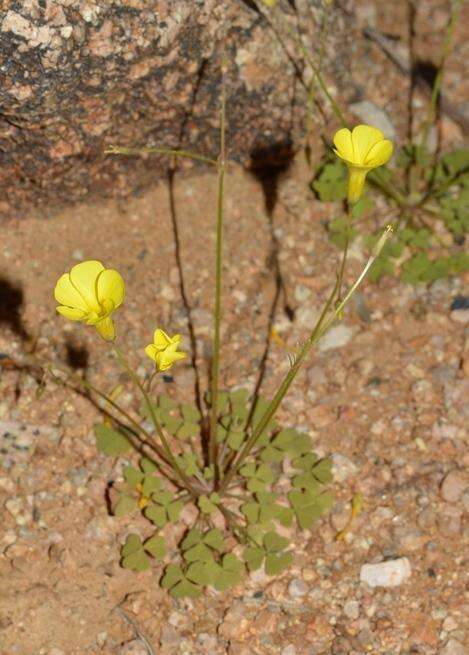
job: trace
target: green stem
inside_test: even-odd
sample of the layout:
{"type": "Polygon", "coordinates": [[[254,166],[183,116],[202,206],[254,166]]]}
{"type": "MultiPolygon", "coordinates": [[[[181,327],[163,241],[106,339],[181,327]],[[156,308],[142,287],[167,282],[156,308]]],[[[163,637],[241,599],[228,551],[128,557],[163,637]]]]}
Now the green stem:
{"type": "Polygon", "coordinates": [[[337,296],[340,303],[341,298],[343,278],[344,276],[346,263],[350,241],[351,234],[352,228],[352,209],[350,203],[347,203],[347,225],[345,245],[338,277],[338,292],[337,296]]]}
{"type": "Polygon", "coordinates": [[[213,165],[217,165],[217,161],[208,157],[187,151],[183,150],[171,149],[155,147],[151,147],[135,148],[115,146],[111,146],[103,152],[106,154],[140,155],[143,154],[161,154],[191,159],[213,165]]]}
{"type": "Polygon", "coordinates": [[[448,23],[443,44],[440,63],[437,74],[434,81],[429,105],[422,133],[421,145],[425,148],[427,144],[430,128],[436,117],[437,107],[440,94],[445,64],[451,50],[451,46],[455,27],[458,19],[460,8],[462,4],[462,0],[453,0],[451,8],[451,14],[448,23]]]}
{"type": "Polygon", "coordinates": [[[213,316],[213,345],[211,379],[211,406],[209,440],[209,464],[214,466],[216,482],[218,474],[217,467],[217,439],[218,417],[220,350],[221,295],[222,281],[222,256],[223,234],[224,202],[224,184],[226,165],[226,145],[225,141],[226,123],[226,97],[224,76],[222,72],[222,83],[220,117],[220,154],[218,162],[218,182],[217,205],[216,232],[215,271],[215,292],[213,316]]]}
{"type": "Polygon", "coordinates": [[[262,417],[222,481],[219,492],[223,493],[257,442],[263,432],[272,419],[295,378],[302,364],[314,346],[341,313],[343,309],[364,278],[371,266],[382,249],[391,229],[389,226],[378,242],[362,272],[345,296],[328,317],[328,313],[338,290],[338,278],[320,317],[307,340],[302,347],[295,360],[276,393],[266,409],[262,417]]]}
{"type": "Polygon", "coordinates": [[[155,410],[150,398],[141,382],[136,374],[130,366],[119,348],[113,344],[113,349],[117,356],[120,363],[130,376],[135,384],[143,395],[147,408],[156,431],[161,441],[165,455],[177,476],[183,485],[191,494],[194,498],[198,498],[198,493],[194,488],[189,478],[180,467],[172,452],[160,423],[156,415],[155,410]]]}

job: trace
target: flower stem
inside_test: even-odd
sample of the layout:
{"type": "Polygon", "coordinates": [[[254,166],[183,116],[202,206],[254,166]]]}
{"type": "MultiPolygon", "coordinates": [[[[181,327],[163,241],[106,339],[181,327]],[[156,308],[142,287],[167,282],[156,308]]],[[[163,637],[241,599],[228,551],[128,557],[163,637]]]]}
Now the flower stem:
{"type": "Polygon", "coordinates": [[[338,304],[330,314],[329,313],[338,289],[339,277],[324,307],[323,311],[309,337],[305,342],[292,365],[256,427],[224,477],[220,486],[219,493],[223,493],[253,448],[273,417],[295,378],[302,364],[314,346],[341,313],[343,309],[361,283],[371,266],[381,251],[392,228],[388,226],[379,240],[362,272],[345,296],[338,304]]]}
{"type": "Polygon", "coordinates": [[[140,155],[143,154],[160,154],[191,159],[216,166],[217,161],[208,157],[195,153],[183,150],[154,147],[149,147],[135,148],[115,146],[112,145],[103,152],[106,154],[140,155]]]}
{"type": "Polygon", "coordinates": [[[221,310],[222,262],[224,203],[224,182],[226,166],[226,145],[225,141],[226,123],[226,94],[224,73],[222,69],[222,82],[220,116],[220,153],[218,161],[218,183],[217,206],[216,233],[215,272],[215,294],[213,316],[213,345],[211,379],[211,406],[209,440],[209,464],[214,466],[216,481],[218,476],[217,465],[217,439],[218,417],[219,376],[220,356],[220,332],[221,310]]]}
{"type": "Polygon", "coordinates": [[[130,376],[135,384],[143,395],[146,405],[157,433],[161,441],[165,455],[175,473],[181,482],[183,487],[187,489],[194,498],[198,498],[198,493],[194,488],[190,480],[181,468],[173,454],[159,421],[156,415],[155,410],[150,398],[143,385],[136,374],[130,366],[119,348],[114,343],[113,349],[117,356],[120,363],[130,376]]]}

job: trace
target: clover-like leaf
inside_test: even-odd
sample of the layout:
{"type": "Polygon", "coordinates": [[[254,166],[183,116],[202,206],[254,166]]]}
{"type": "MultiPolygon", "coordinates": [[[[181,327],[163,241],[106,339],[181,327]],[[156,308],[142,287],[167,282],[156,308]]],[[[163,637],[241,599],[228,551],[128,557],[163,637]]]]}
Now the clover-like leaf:
{"type": "Polygon", "coordinates": [[[154,472],[158,469],[157,468],[156,464],[147,457],[142,457],[140,461],[140,466],[143,472],[146,473],[150,473],[154,472]]]}
{"type": "Polygon", "coordinates": [[[175,584],[184,579],[184,574],[180,566],[173,564],[169,564],[166,568],[163,576],[160,583],[162,588],[169,589],[175,585],[175,584]]]}
{"type": "Polygon", "coordinates": [[[241,581],[244,568],[243,564],[233,553],[228,553],[223,556],[221,570],[214,584],[215,588],[219,591],[225,590],[237,584],[241,581]]]}
{"type": "Polygon", "coordinates": [[[124,478],[128,485],[132,487],[136,487],[142,480],[144,476],[143,472],[138,470],[131,466],[126,466],[123,473],[124,478]]]}
{"type": "Polygon", "coordinates": [[[135,534],[131,534],[127,536],[125,543],[121,549],[121,553],[124,557],[130,554],[139,550],[143,549],[143,545],[141,540],[139,536],[135,534]]]}
{"type": "Polygon", "coordinates": [[[166,506],[166,510],[168,518],[170,522],[175,522],[178,520],[182,510],[184,506],[183,502],[180,500],[176,500],[171,502],[166,506]]]}
{"type": "Polygon", "coordinates": [[[194,545],[202,542],[203,540],[202,534],[196,529],[192,528],[187,534],[181,544],[182,550],[186,550],[194,545]]]}
{"type": "Polygon", "coordinates": [[[332,470],[332,460],[329,458],[325,458],[320,461],[313,467],[311,471],[314,477],[321,483],[325,484],[331,482],[333,478],[332,470]]]}
{"type": "Polygon", "coordinates": [[[121,495],[118,500],[114,508],[113,514],[117,517],[120,517],[131,513],[137,509],[137,504],[136,499],[130,496],[126,495],[121,495]]]}
{"type": "Polygon", "coordinates": [[[260,507],[261,507],[259,503],[252,501],[248,501],[250,502],[243,503],[240,508],[241,511],[246,518],[249,523],[253,524],[257,523],[259,519],[260,507]]]}
{"type": "Polygon", "coordinates": [[[200,596],[203,591],[195,584],[186,579],[183,579],[172,588],[169,593],[173,597],[179,599],[187,597],[190,598],[196,598],[200,596]]]}
{"type": "Polygon", "coordinates": [[[143,495],[148,497],[154,493],[159,492],[162,487],[162,483],[161,479],[151,474],[145,474],[141,482],[141,490],[143,495]]]}
{"type": "Polygon", "coordinates": [[[144,550],[154,557],[155,559],[160,560],[164,558],[166,554],[166,547],[165,542],[162,536],[158,535],[154,535],[154,536],[146,540],[143,545],[144,550]]]}
{"type": "Polygon", "coordinates": [[[98,450],[109,456],[117,457],[130,451],[133,447],[130,441],[122,432],[115,430],[104,424],[98,424],[94,426],[94,431],[96,438],[96,445],[98,450]]]}
{"type": "Polygon", "coordinates": [[[276,553],[284,549],[289,545],[289,541],[274,531],[269,531],[264,536],[264,546],[267,551],[270,552],[276,553]]]}
{"type": "Polygon", "coordinates": [[[278,553],[267,553],[265,561],[265,571],[267,575],[276,575],[289,566],[290,566],[293,560],[293,556],[290,552],[277,554],[278,553]]]}
{"type": "Polygon", "coordinates": [[[203,561],[208,561],[212,558],[212,554],[210,549],[203,543],[199,543],[184,551],[183,555],[184,559],[188,562],[203,561]]]}
{"type": "Polygon", "coordinates": [[[154,524],[157,528],[162,528],[166,525],[168,521],[167,514],[165,507],[156,504],[152,504],[147,506],[144,510],[144,516],[154,524]]]}
{"type": "Polygon", "coordinates": [[[197,504],[202,513],[207,514],[212,514],[217,511],[217,506],[209,497],[205,495],[199,496],[197,504]]]}
{"type": "Polygon", "coordinates": [[[224,541],[223,536],[220,530],[216,528],[213,528],[206,533],[203,538],[204,543],[208,546],[217,551],[222,551],[224,547],[224,541]]]}
{"type": "Polygon", "coordinates": [[[213,585],[220,573],[220,568],[213,558],[211,560],[203,561],[196,561],[190,564],[186,572],[186,578],[198,585],[213,585]]]}
{"type": "Polygon", "coordinates": [[[254,546],[250,546],[244,549],[243,556],[247,566],[250,571],[255,571],[261,567],[265,556],[265,552],[263,548],[254,546]]]}
{"type": "Polygon", "coordinates": [[[320,200],[324,202],[337,201],[344,200],[347,195],[347,176],[346,167],[339,161],[333,161],[335,162],[323,164],[316,173],[315,177],[311,185],[313,190],[316,192],[320,200]]]}
{"type": "Polygon", "coordinates": [[[130,534],[127,538],[125,543],[121,550],[122,560],[121,565],[125,568],[136,571],[142,571],[150,569],[150,561],[143,548],[143,545],[138,535],[130,534]]]}
{"type": "Polygon", "coordinates": [[[187,404],[181,404],[181,413],[183,418],[185,422],[194,423],[194,424],[199,422],[201,418],[200,412],[195,406],[187,404]]]}
{"type": "Polygon", "coordinates": [[[180,426],[177,431],[176,436],[180,439],[185,440],[190,438],[195,437],[200,433],[200,427],[198,423],[183,422],[180,426]]]}

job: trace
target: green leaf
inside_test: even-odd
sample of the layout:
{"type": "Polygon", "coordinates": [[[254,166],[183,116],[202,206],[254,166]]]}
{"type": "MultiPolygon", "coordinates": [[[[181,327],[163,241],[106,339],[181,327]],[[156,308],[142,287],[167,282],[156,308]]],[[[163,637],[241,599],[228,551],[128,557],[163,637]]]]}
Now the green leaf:
{"type": "Polygon", "coordinates": [[[184,559],[188,562],[201,561],[209,561],[212,557],[211,551],[204,543],[199,543],[184,551],[183,555],[184,559]]]}
{"type": "Polygon", "coordinates": [[[176,402],[170,398],[166,395],[163,394],[158,397],[158,404],[160,408],[166,410],[166,411],[170,411],[176,408],[177,406],[176,402]]]}
{"type": "Polygon", "coordinates": [[[187,597],[190,598],[198,598],[201,594],[201,589],[196,585],[192,583],[188,580],[185,579],[175,585],[169,592],[172,597],[179,599],[187,597]]]}
{"type": "Polygon", "coordinates": [[[152,494],[152,499],[160,505],[166,507],[173,501],[174,495],[170,491],[166,489],[162,489],[162,490],[152,494]]]}
{"type": "Polygon", "coordinates": [[[312,473],[317,480],[323,484],[331,482],[333,478],[332,471],[331,472],[332,465],[332,461],[329,457],[321,460],[318,464],[316,464],[312,470],[312,473]]]}
{"type": "Polygon", "coordinates": [[[310,452],[294,459],[292,463],[295,468],[298,468],[303,470],[308,471],[314,466],[318,459],[316,453],[310,452]]]}
{"type": "Polygon", "coordinates": [[[276,514],[275,518],[278,520],[281,525],[285,527],[289,527],[292,525],[294,514],[293,510],[289,507],[281,505],[275,505],[276,509],[276,514]]]}
{"type": "Polygon", "coordinates": [[[166,568],[163,576],[160,583],[162,588],[169,589],[172,587],[178,582],[184,579],[184,575],[179,565],[169,564],[166,568]]]}
{"type": "Polygon", "coordinates": [[[185,422],[192,423],[197,423],[200,421],[201,417],[200,411],[195,406],[187,404],[181,404],[181,413],[183,418],[185,422]]]}
{"type": "Polygon", "coordinates": [[[146,473],[151,473],[157,470],[157,467],[154,462],[152,462],[149,458],[145,457],[142,457],[140,461],[140,466],[143,472],[146,473]]]}
{"type": "Polygon", "coordinates": [[[144,474],[140,471],[131,466],[125,467],[123,475],[125,480],[130,486],[135,487],[140,483],[144,476],[144,474]]]}
{"type": "Polygon", "coordinates": [[[192,528],[187,534],[183,541],[182,540],[181,546],[182,550],[186,550],[198,543],[201,543],[203,538],[201,533],[197,529],[192,528]]]}
{"type": "Polygon", "coordinates": [[[203,495],[198,498],[197,504],[202,513],[207,514],[212,514],[218,510],[216,506],[207,496],[203,495]]]}
{"type": "Polygon", "coordinates": [[[194,423],[184,422],[180,427],[177,432],[177,437],[184,440],[189,438],[196,437],[200,432],[200,426],[198,423],[194,423]]]}
{"type": "Polygon", "coordinates": [[[247,566],[250,571],[255,571],[261,567],[265,556],[265,552],[262,548],[258,547],[248,546],[244,551],[243,556],[247,566]]]}
{"type": "Polygon", "coordinates": [[[228,570],[223,569],[218,576],[214,584],[215,588],[219,591],[224,591],[236,585],[241,581],[242,577],[242,573],[238,571],[234,571],[228,570]]]}
{"type": "Polygon", "coordinates": [[[285,455],[282,451],[278,450],[272,446],[268,445],[261,451],[260,458],[263,462],[270,463],[280,463],[283,459],[285,455]]]}
{"type": "Polygon", "coordinates": [[[164,558],[167,551],[164,539],[159,535],[154,535],[154,536],[145,541],[143,545],[145,551],[146,551],[156,559],[160,560],[164,558]]]}
{"type": "Polygon", "coordinates": [[[220,573],[220,568],[213,559],[210,561],[199,561],[191,563],[188,568],[186,574],[187,579],[199,585],[207,585],[205,586],[213,585],[220,573]]]}
{"type": "Polygon", "coordinates": [[[122,567],[125,568],[136,571],[144,571],[150,569],[150,561],[143,549],[125,556],[122,560],[122,567]]]}
{"type": "Polygon", "coordinates": [[[260,506],[257,502],[248,502],[241,505],[240,509],[243,514],[246,518],[249,523],[255,523],[259,520],[259,516],[260,506]]]}
{"type": "Polygon", "coordinates": [[[319,168],[311,185],[314,190],[321,201],[326,202],[344,200],[347,195],[347,173],[345,165],[338,160],[333,162],[324,164],[319,168]]]}
{"type": "Polygon", "coordinates": [[[170,522],[176,522],[179,518],[181,512],[184,506],[183,502],[180,500],[176,500],[168,504],[165,509],[166,509],[167,515],[170,522]]]}
{"type": "Polygon", "coordinates": [[[176,435],[183,424],[182,420],[180,418],[173,416],[169,414],[165,414],[161,420],[163,426],[171,435],[176,436],[176,435]]]}
{"type": "Polygon", "coordinates": [[[133,447],[131,443],[122,433],[103,424],[97,424],[94,428],[96,439],[96,445],[98,450],[109,456],[117,457],[130,451],[133,447]]]}
{"type": "Polygon", "coordinates": [[[250,478],[246,486],[249,491],[253,493],[257,492],[262,491],[266,488],[266,483],[256,478],[250,478]]]}
{"type": "Polygon", "coordinates": [[[358,219],[362,217],[365,213],[365,212],[370,210],[374,208],[374,204],[373,200],[366,194],[361,196],[361,198],[353,205],[352,210],[352,215],[353,219],[358,219]]]}
{"type": "Polygon", "coordinates": [[[143,549],[143,545],[141,540],[139,536],[135,534],[131,534],[127,536],[125,543],[121,549],[121,553],[124,557],[130,554],[138,551],[143,549]]]}
{"type": "Polygon", "coordinates": [[[291,565],[293,561],[293,555],[290,553],[286,553],[278,554],[270,553],[266,555],[265,564],[265,570],[266,574],[271,576],[276,575],[291,565]]]}
{"type": "Polygon", "coordinates": [[[184,453],[177,458],[179,464],[186,474],[186,475],[190,476],[195,475],[200,473],[197,456],[195,453],[184,453]]]}
{"type": "Polygon", "coordinates": [[[252,463],[250,463],[245,465],[240,469],[240,473],[243,477],[250,478],[254,477],[256,473],[256,465],[252,463]]]}
{"type": "Polygon", "coordinates": [[[210,530],[204,535],[203,540],[205,544],[213,549],[218,551],[222,551],[224,547],[224,541],[222,533],[219,529],[214,528],[210,530]]]}
{"type": "Polygon", "coordinates": [[[251,541],[261,547],[263,543],[264,529],[259,525],[247,525],[246,531],[251,541]]]}
{"type": "Polygon", "coordinates": [[[154,493],[160,491],[162,487],[162,483],[160,479],[155,476],[151,474],[144,475],[143,481],[141,486],[143,495],[149,497],[154,493]]]}
{"type": "Polygon", "coordinates": [[[245,439],[245,433],[242,431],[234,430],[230,430],[228,433],[227,443],[232,450],[238,451],[245,439]]]}
{"type": "Polygon", "coordinates": [[[268,552],[278,552],[284,549],[289,545],[289,540],[281,536],[277,532],[269,531],[264,536],[264,546],[268,552]]]}
{"type": "Polygon", "coordinates": [[[318,493],[320,488],[320,484],[316,478],[309,472],[304,472],[304,473],[294,476],[292,480],[292,483],[295,488],[299,488],[306,489],[314,493],[318,493]]]}
{"type": "Polygon", "coordinates": [[[257,469],[256,473],[256,477],[260,480],[267,483],[272,483],[275,478],[274,474],[271,468],[268,464],[261,464],[257,469]]]}
{"type": "Polygon", "coordinates": [[[137,509],[137,503],[135,498],[125,495],[121,495],[118,500],[114,508],[114,516],[119,517],[126,515],[131,513],[137,509]]]}
{"type": "Polygon", "coordinates": [[[152,522],[157,528],[162,528],[168,523],[166,509],[159,505],[152,504],[148,506],[144,509],[144,516],[152,522]]]}

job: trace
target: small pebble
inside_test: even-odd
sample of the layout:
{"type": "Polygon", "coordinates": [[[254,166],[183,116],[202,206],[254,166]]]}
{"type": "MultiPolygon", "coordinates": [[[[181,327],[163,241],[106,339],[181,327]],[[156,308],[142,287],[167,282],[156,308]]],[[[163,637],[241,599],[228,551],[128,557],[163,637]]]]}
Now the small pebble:
{"type": "Polygon", "coordinates": [[[344,613],[349,619],[354,620],[358,619],[360,611],[359,605],[358,601],[354,600],[350,600],[345,603],[343,609],[344,613]]]}
{"type": "Polygon", "coordinates": [[[360,581],[365,583],[372,587],[391,587],[398,586],[411,576],[411,566],[408,558],[401,558],[399,559],[386,561],[376,564],[366,564],[361,567],[360,576],[360,581]]]}
{"type": "Polygon", "coordinates": [[[464,646],[460,642],[455,639],[449,639],[444,648],[440,651],[440,655],[467,655],[467,652],[464,646]]]}
{"type": "Polygon", "coordinates": [[[281,654],[282,655],[296,655],[296,651],[297,653],[295,646],[291,644],[289,644],[282,649],[281,654]]]}
{"type": "Polygon", "coordinates": [[[308,591],[308,587],[304,581],[300,579],[293,579],[289,584],[288,588],[288,592],[291,597],[296,598],[302,597],[306,595],[308,591]]]}
{"type": "Polygon", "coordinates": [[[354,334],[355,330],[352,328],[342,324],[340,324],[331,328],[319,342],[319,350],[323,352],[333,349],[345,346],[350,342],[354,334]]]}
{"type": "Polygon", "coordinates": [[[460,500],[469,485],[468,480],[461,471],[454,470],[447,474],[441,485],[440,491],[441,495],[445,501],[454,503],[460,500]]]}

